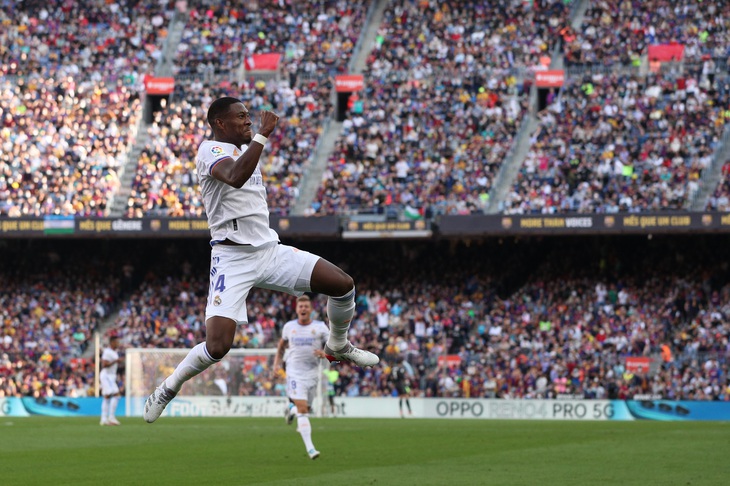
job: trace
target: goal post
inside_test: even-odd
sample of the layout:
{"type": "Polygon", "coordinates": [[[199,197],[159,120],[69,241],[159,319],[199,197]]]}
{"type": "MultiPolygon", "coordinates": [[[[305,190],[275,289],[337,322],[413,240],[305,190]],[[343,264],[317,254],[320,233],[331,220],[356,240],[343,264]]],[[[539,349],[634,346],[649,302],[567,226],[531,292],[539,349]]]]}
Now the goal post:
{"type": "MultiPolygon", "coordinates": [[[[172,416],[263,416],[282,417],[288,402],[285,379],[281,376],[274,376],[273,369],[276,348],[232,349],[221,361],[185,383],[177,396],[165,410],[165,415],[172,416]]],[[[142,416],[145,399],[175,368],[191,349],[176,348],[130,348],[125,351],[125,411],[127,416],[142,416]]],[[[329,364],[321,359],[319,376],[320,380],[312,407],[313,416],[323,416],[326,400],[326,381],[323,372],[329,364]]]]}

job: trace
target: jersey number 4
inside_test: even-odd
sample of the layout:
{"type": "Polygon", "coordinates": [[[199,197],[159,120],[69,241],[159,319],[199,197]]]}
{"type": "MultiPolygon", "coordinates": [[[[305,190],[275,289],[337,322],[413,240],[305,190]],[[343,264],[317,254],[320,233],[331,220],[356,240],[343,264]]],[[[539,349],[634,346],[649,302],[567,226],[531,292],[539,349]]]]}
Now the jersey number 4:
{"type": "Polygon", "coordinates": [[[214,289],[215,290],[221,292],[225,291],[225,275],[221,274],[218,278],[215,284],[214,289]]]}

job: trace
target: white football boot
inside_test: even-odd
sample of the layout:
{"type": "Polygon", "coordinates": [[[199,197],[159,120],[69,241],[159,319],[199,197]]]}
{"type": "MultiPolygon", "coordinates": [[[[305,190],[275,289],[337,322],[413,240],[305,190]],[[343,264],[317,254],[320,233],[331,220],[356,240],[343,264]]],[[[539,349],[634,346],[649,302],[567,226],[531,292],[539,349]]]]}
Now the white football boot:
{"type": "Polygon", "coordinates": [[[337,362],[346,361],[361,367],[372,367],[379,363],[379,357],[373,353],[357,348],[348,342],[345,347],[337,351],[332,350],[326,344],[324,348],[324,352],[329,362],[337,362]]]}

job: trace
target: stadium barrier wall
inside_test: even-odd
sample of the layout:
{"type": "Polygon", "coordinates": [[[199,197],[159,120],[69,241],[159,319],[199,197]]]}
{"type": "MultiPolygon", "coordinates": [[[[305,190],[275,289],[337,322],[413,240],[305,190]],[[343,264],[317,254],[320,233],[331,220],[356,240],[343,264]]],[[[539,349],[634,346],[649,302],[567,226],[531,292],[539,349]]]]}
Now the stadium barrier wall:
{"type": "MultiPolygon", "coordinates": [[[[0,235],[5,238],[52,237],[81,237],[85,238],[100,237],[126,238],[147,237],[157,238],[182,237],[201,237],[208,238],[210,234],[206,218],[174,218],[166,217],[118,218],[67,216],[48,216],[41,218],[0,218],[0,235]]],[[[336,238],[340,236],[340,219],[335,216],[326,216],[309,218],[303,217],[285,217],[270,215],[270,226],[284,237],[315,238],[319,239],[336,238]]]]}
{"type": "MultiPolygon", "coordinates": [[[[569,420],[592,421],[618,420],[709,421],[730,421],[730,402],[650,400],[544,400],[411,398],[412,418],[453,419],[530,420],[569,420]]],[[[163,415],[169,417],[281,417],[288,402],[287,397],[219,397],[179,396],[169,404],[163,415]]],[[[75,398],[57,397],[42,399],[29,397],[17,398],[0,398],[0,417],[25,417],[33,415],[56,416],[100,416],[102,398],[75,398]]],[[[398,398],[336,397],[334,401],[337,416],[353,418],[400,418],[398,398]]],[[[145,398],[131,398],[128,416],[142,417],[145,398]]],[[[117,415],[122,416],[126,407],[125,398],[121,398],[117,410],[117,415]]],[[[325,410],[329,411],[329,405],[325,404],[325,410]]]]}
{"type": "MultiPolygon", "coordinates": [[[[698,212],[668,211],[659,213],[573,214],[545,215],[452,215],[439,216],[432,220],[384,221],[363,221],[337,216],[305,217],[270,215],[270,225],[281,237],[325,239],[376,239],[393,238],[398,239],[450,237],[529,235],[628,234],[683,234],[689,232],[730,233],[730,212],[698,212]]],[[[0,235],[5,238],[52,237],[76,237],[133,238],[140,237],[163,238],[176,237],[191,238],[210,237],[206,218],[171,218],[167,217],[115,218],[60,216],[49,216],[42,218],[0,218],[0,235]]]]}
{"type": "Polygon", "coordinates": [[[443,236],[457,236],[462,237],[484,235],[550,235],[603,234],[664,234],[694,232],[730,232],[730,213],[712,212],[667,211],[658,213],[574,214],[540,215],[480,215],[446,216],[439,218],[438,231],[443,236]]]}
{"type": "MultiPolygon", "coordinates": [[[[25,417],[34,415],[63,417],[84,416],[100,416],[102,399],[101,397],[78,398],[60,397],[39,398],[29,397],[9,397],[0,399],[0,417],[25,417]]],[[[120,417],[124,412],[124,398],[121,397],[115,413],[120,417]]]]}

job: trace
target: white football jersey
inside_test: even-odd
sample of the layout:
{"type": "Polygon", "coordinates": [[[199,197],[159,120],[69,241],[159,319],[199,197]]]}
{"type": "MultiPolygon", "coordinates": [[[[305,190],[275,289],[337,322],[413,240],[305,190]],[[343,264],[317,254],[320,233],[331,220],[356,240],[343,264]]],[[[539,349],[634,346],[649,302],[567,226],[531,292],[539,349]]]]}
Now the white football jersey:
{"type": "MultiPolygon", "coordinates": [[[[101,360],[110,361],[115,361],[119,359],[119,354],[114,350],[108,347],[103,349],[102,353],[101,360]]],[[[100,376],[107,376],[116,379],[117,369],[118,365],[116,362],[109,367],[101,368],[100,372],[100,376]]]]}
{"type": "Polygon", "coordinates": [[[302,325],[296,320],[291,320],[284,325],[281,338],[288,342],[288,354],[286,360],[286,372],[288,376],[297,376],[303,378],[310,377],[316,379],[318,375],[320,358],[315,356],[314,351],[322,349],[329,336],[329,329],[323,321],[313,320],[309,325],[302,325]]]}
{"type": "Polygon", "coordinates": [[[249,179],[241,188],[237,189],[212,177],[212,168],[227,156],[237,160],[247,148],[246,144],[239,147],[229,143],[207,140],[199,146],[196,161],[199,182],[212,239],[211,244],[228,239],[237,243],[246,244],[258,247],[278,242],[278,234],[269,225],[269,213],[266,193],[260,168],[257,166],[249,179]]]}

